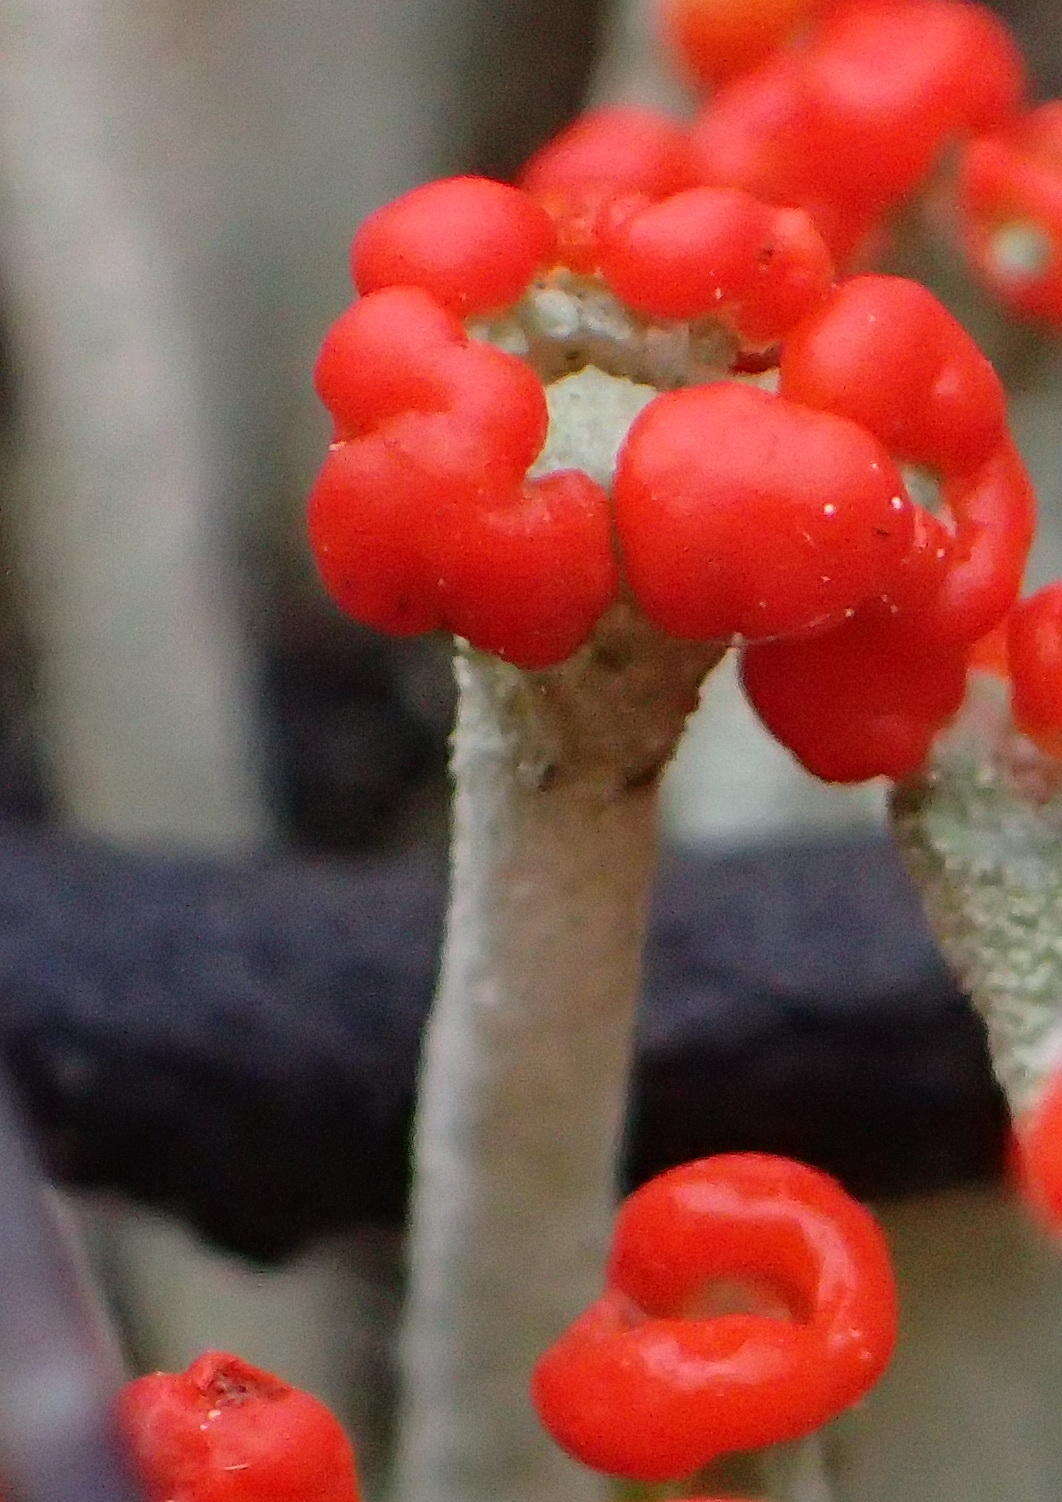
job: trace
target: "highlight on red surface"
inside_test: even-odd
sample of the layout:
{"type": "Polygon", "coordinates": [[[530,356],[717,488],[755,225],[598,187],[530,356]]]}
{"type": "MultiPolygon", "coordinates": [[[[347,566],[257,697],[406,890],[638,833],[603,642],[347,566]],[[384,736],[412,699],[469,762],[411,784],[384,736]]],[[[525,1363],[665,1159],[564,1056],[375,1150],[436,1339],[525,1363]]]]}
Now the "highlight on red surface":
{"type": "Polygon", "coordinates": [[[694,86],[707,89],[762,62],[774,50],[794,40],[832,0],[659,0],[661,35],[680,68],[694,86]]]}
{"type": "Polygon", "coordinates": [[[1050,756],[1062,759],[1062,581],[1056,581],[1016,605],[1007,619],[1007,650],[1011,689],[1012,713],[1016,726],[1050,756]]]}
{"type": "Polygon", "coordinates": [[[781,361],[782,390],[795,400],[846,416],[870,430],[899,459],[945,474],[974,469],[994,451],[1006,431],[1006,405],[1002,386],[991,364],[959,322],[931,292],[917,282],[897,276],[865,275],[842,281],[786,342],[781,361]]]}
{"type": "Polygon", "coordinates": [[[119,1398],[119,1424],[150,1502],[360,1502],[353,1449],[338,1421],[318,1399],[228,1353],[206,1352],[181,1374],[155,1373],[127,1383],[119,1398]]]}
{"type": "Polygon", "coordinates": [[[1062,101],[1054,100],[1030,112],[1007,129],[972,141],[963,153],[958,174],[957,207],[962,245],[982,283],[1013,313],[1062,328],[1062,101]]]}
{"type": "Polygon", "coordinates": [[[421,185],[371,214],[354,237],[351,249],[351,271],[358,291],[368,293],[392,286],[415,286],[431,294],[440,304],[463,317],[503,309],[519,299],[538,267],[550,259],[554,243],[553,225],[542,207],[526,194],[510,186],[479,177],[456,177],[421,185]]]}
{"type": "Polygon", "coordinates": [[[1036,1219],[1055,1235],[1062,1238],[1062,1066],[1049,1083],[1037,1105],[1015,1124],[1015,1166],[1018,1188],[1026,1204],[1036,1219]]]}
{"type": "Polygon", "coordinates": [[[795,1162],[759,1154],[732,1154],[701,1160],[663,1173],[630,1196],[619,1212],[602,1296],[545,1353],[534,1370],[531,1395],[546,1430],[569,1453],[592,1469],[642,1482],[689,1476],[724,1453],[755,1449],[808,1434],[864,1395],[886,1368],[894,1346],[897,1316],[895,1286],[884,1239],[873,1218],[828,1176],[795,1162]]]}
{"type": "Polygon", "coordinates": [[[445,628],[519,666],[536,669],[562,660],[579,646],[616,593],[617,577],[611,542],[608,497],[588,476],[572,470],[529,481],[526,475],[546,436],[547,414],[543,387],[528,365],[466,335],[461,323],[422,290],[398,286],[367,295],[342,315],[324,342],[316,372],[317,390],[335,421],[335,438],[310,498],[309,535],[321,577],[341,608],[362,623],[399,635],[445,628]]]}

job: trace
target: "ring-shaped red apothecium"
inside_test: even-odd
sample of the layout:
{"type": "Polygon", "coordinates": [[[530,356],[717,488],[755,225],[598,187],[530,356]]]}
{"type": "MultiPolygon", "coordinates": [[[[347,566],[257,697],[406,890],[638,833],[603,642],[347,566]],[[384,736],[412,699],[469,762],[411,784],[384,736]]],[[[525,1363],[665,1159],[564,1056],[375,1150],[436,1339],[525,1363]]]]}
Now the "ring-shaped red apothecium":
{"type": "Polygon", "coordinates": [[[1007,128],[972,141],[962,154],[958,176],[957,210],[964,249],[982,281],[1010,311],[1062,328],[1062,101],[1054,100],[1029,112],[1007,128]]]}
{"type": "Polygon", "coordinates": [[[792,1161],[759,1154],[734,1154],[701,1160],[664,1173],[630,1196],[618,1214],[604,1293],[539,1360],[532,1379],[532,1397],[546,1430],[575,1458],[601,1472],[647,1482],[688,1476],[724,1453],[755,1449],[810,1433],[864,1395],[885,1369],[894,1347],[897,1320],[895,1286],[884,1239],[873,1218],[828,1176],[792,1161]]]}
{"type": "Polygon", "coordinates": [[[119,1396],[118,1419],[134,1465],[152,1502],[360,1502],[353,1450],[340,1423],[318,1399],[228,1353],[205,1352],[183,1373],[156,1372],[128,1383],[119,1396]]]}

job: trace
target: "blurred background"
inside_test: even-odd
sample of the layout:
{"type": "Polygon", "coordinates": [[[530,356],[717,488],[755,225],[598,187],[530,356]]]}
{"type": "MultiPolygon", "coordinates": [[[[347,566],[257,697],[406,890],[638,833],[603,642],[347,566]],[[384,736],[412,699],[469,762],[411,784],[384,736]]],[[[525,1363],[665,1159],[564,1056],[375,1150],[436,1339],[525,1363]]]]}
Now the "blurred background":
{"type": "MultiPolygon", "coordinates": [[[[339,617],[316,585],[303,539],[303,501],[327,435],[309,380],[319,337],[350,296],[345,257],[353,226],[373,207],[428,177],[470,169],[504,177],[584,103],[616,98],[693,109],[659,58],[649,0],[42,0],[22,0],[0,12],[0,826],[22,842],[84,835],[114,848],[224,864],[260,856],[318,866],[443,858],[446,829],[445,749],[452,699],[446,643],[385,641],[339,617]]],[[[887,1209],[909,1298],[910,1338],[848,1461],[852,1496],[885,1502],[910,1467],[916,1496],[1057,1498],[1062,1280],[995,1186],[964,1185],[887,1209]]],[[[208,1244],[176,1219],[101,1193],[70,1198],[138,1364],[180,1366],[205,1345],[228,1345],[325,1395],[374,1443],[386,1410],[399,1275],[399,1232],[388,1222],[333,1236],[268,1270],[208,1244]]],[[[814,784],[756,729],[724,667],[686,740],[665,792],[668,833],[675,843],[716,855],[879,828],[883,790],[836,791],[814,784]]],[[[930,235],[912,221],[894,255],[942,293],[995,357],[1011,392],[1017,437],[1040,490],[1043,520],[1034,581],[1062,573],[1061,346],[995,315],[930,235]]],[[[1041,98],[1062,92],[1062,33],[1057,0],[1006,0],[998,6],[1025,44],[1041,98]]],[[[20,931],[9,922],[0,961],[0,1009],[14,1006],[20,931]]],[[[91,882],[94,845],[77,846],[79,879],[91,882]]]]}

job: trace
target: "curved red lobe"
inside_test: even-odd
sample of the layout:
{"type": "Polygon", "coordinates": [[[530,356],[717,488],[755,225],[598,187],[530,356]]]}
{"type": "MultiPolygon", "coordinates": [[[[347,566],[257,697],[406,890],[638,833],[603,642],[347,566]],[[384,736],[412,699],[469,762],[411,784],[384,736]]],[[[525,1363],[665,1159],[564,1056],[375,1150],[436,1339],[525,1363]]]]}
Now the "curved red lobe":
{"type": "Polygon", "coordinates": [[[317,389],[334,418],[336,438],[310,496],[310,539],[323,580],[341,608],[363,623],[400,635],[445,628],[521,667],[539,668],[561,661],[581,645],[616,592],[607,495],[585,475],[572,471],[529,482],[525,475],[544,442],[548,421],[543,388],[534,373],[518,359],[468,338],[458,321],[421,289],[393,288],[366,296],[343,315],[324,342],[316,373],[317,389]]]}
{"type": "Polygon", "coordinates": [[[804,640],[765,643],[747,648],[742,659],[742,682],[750,703],[767,729],[815,776],[830,782],[858,783],[880,775],[898,781],[914,775],[924,764],[935,736],[958,712],[965,693],[968,659],[966,648],[935,645],[931,651],[921,647],[888,613],[867,609],[828,633],[804,640]]]}
{"type": "Polygon", "coordinates": [[[772,208],[742,192],[701,188],[677,194],[658,202],[632,202],[627,214],[613,214],[599,226],[600,272],[624,304],[656,316],[691,321],[712,316],[732,325],[746,344],[774,344],[823,300],[832,281],[832,266],[826,246],[806,215],[798,211],[772,208]]]}
{"type": "Polygon", "coordinates": [[[937,477],[950,528],[930,523],[922,553],[923,574],[939,576],[931,589],[919,584],[920,604],[911,619],[912,638],[924,644],[970,645],[998,624],[1016,597],[1032,537],[1036,502],[1029,479],[1007,431],[1005,402],[999,378],[968,334],[925,288],[901,278],[867,275],[843,283],[787,340],[781,359],[781,393],[808,405],[845,415],[872,432],[897,459],[924,467],[937,477]]]}
{"type": "Polygon", "coordinates": [[[417,188],[373,213],[356,233],[351,250],[351,272],[359,292],[368,293],[396,286],[417,287],[431,294],[441,305],[463,317],[502,310],[518,301],[538,268],[550,260],[554,243],[554,227],[542,207],[519,189],[481,177],[459,177],[433,182],[417,188]]]}
{"type": "Polygon", "coordinates": [[[895,1289],[883,1237],[871,1217],[826,1176],[789,1160],[737,1153],[685,1165],[651,1181],[624,1203],[617,1222],[604,1295],[540,1358],[531,1389],[541,1418],[552,1436],[580,1461],[606,1473],[652,1482],[691,1474],[725,1452],[754,1449],[809,1433],[863,1395],[881,1374],[891,1355],[896,1329],[895,1289]],[[770,1313],[709,1313],[712,1293],[738,1284],[770,1313]]]}

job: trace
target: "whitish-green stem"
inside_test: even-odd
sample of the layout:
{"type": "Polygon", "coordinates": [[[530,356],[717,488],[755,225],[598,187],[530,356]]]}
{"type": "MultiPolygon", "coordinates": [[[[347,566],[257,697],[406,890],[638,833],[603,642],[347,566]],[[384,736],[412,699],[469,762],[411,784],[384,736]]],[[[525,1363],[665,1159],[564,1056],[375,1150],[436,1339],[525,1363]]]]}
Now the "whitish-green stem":
{"type": "Polygon", "coordinates": [[[937,940],[984,1019],[994,1068],[1016,1115],[1034,1103],[1050,1070],[1062,1064],[1062,768],[1012,729],[1004,686],[986,675],[976,675],[967,704],[956,726],[938,740],[925,775],[895,793],[892,808],[893,825],[903,857],[920,891],[937,940]]]}
{"type": "Polygon", "coordinates": [[[528,675],[470,653],[459,658],[460,705],[452,758],[456,790],[452,897],[441,980],[425,1052],[416,1143],[410,1301],[404,1351],[406,1395],[397,1496],[422,1502],[565,1502],[602,1495],[603,1483],[572,1465],[541,1433],[530,1405],[527,1382],[537,1354],[598,1293],[615,1200],[615,1181],[649,893],[655,861],[657,781],[713,655],[669,642],[620,608],[578,658],[553,674],[528,675]]]}
{"type": "MultiPolygon", "coordinates": [[[[408,1311],[403,1346],[404,1400],[401,1408],[395,1495],[404,1502],[584,1502],[607,1495],[607,1483],[566,1459],[541,1432],[529,1400],[528,1381],[537,1355],[599,1291],[611,1223],[648,902],[656,856],[658,781],[720,649],[673,641],[622,602],[601,622],[587,646],[557,669],[529,674],[468,650],[458,655],[459,710],[453,742],[454,814],[451,898],[439,989],[425,1045],[416,1136],[408,1311]]],[[[622,435],[653,389],[590,368],[550,386],[551,436],[540,469],[579,466],[608,483],[622,435]]],[[[563,305],[549,314],[566,328],[563,305]]]]}

